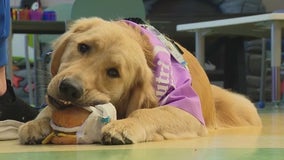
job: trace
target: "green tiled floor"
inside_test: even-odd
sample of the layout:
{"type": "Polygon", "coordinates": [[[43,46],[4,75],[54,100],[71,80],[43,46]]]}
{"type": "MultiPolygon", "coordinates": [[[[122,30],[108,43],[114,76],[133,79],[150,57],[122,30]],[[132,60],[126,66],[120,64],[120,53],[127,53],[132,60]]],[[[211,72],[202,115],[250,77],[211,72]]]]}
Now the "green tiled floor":
{"type": "Polygon", "coordinates": [[[232,149],[222,148],[198,149],[186,148],[176,149],[172,149],[169,148],[165,149],[126,149],[108,150],[70,151],[63,151],[41,152],[35,152],[13,153],[4,153],[0,154],[0,160],[17,160],[15,159],[23,160],[54,160],[52,159],[61,160],[72,160],[76,159],[81,160],[92,160],[96,159],[101,160],[148,160],[156,159],[169,160],[187,160],[191,159],[196,160],[279,160],[284,159],[284,148],[280,149],[264,148],[255,149],[247,148],[238,149],[240,148],[232,149]]]}

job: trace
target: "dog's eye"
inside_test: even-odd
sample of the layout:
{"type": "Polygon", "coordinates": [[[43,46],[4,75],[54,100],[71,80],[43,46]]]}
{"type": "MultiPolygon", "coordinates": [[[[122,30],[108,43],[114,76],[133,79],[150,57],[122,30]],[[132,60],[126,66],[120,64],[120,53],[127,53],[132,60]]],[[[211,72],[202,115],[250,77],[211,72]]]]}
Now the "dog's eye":
{"type": "Polygon", "coordinates": [[[110,68],[108,69],[107,70],[107,75],[112,78],[119,78],[120,76],[120,75],[117,69],[115,68],[110,68]]]}
{"type": "Polygon", "coordinates": [[[78,45],[78,51],[82,53],[85,53],[89,51],[90,50],[90,46],[86,45],[88,44],[81,43],[79,44],[78,45]]]}

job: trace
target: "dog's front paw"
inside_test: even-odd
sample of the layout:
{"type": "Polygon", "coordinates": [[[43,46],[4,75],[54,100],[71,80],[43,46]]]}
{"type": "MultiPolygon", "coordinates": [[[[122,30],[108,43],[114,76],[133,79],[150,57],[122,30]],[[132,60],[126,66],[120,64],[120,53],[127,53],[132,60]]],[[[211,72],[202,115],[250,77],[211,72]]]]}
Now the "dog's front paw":
{"type": "Polygon", "coordinates": [[[49,124],[49,121],[51,121],[47,118],[43,118],[41,119],[36,119],[32,121],[30,121],[22,125],[19,129],[19,139],[21,144],[40,144],[43,139],[48,135],[51,133],[51,128],[49,124]]]}
{"type": "Polygon", "coordinates": [[[138,123],[131,120],[133,119],[122,119],[124,120],[119,120],[113,121],[109,123],[105,126],[102,129],[102,143],[104,144],[111,145],[130,144],[131,144],[144,141],[146,140],[146,134],[145,129],[138,123]]]}

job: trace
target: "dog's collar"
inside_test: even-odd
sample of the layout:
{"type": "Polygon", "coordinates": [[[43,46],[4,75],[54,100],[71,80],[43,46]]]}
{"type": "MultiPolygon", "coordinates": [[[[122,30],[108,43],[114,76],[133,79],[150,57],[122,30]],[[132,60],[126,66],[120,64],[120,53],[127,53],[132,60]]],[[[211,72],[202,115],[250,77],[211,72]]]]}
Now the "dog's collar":
{"type": "Polygon", "coordinates": [[[192,87],[191,83],[192,81],[190,73],[187,67],[186,61],[183,59],[183,55],[178,52],[177,48],[162,34],[152,26],[144,24],[139,25],[131,21],[124,20],[124,22],[134,27],[138,27],[140,29],[141,33],[147,36],[154,49],[154,55],[155,53],[154,62],[155,65],[154,70],[155,77],[154,82],[155,91],[156,95],[159,99],[159,105],[170,105],[179,108],[188,112],[199,120],[203,124],[205,124],[204,119],[202,114],[201,105],[199,97],[196,93],[192,87]]]}

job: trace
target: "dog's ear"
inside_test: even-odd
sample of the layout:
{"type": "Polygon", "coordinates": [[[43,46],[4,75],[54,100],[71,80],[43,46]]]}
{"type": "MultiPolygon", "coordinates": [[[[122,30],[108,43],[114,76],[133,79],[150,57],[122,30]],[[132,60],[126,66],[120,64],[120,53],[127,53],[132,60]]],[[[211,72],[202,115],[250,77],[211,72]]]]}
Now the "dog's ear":
{"type": "Polygon", "coordinates": [[[135,110],[143,108],[152,108],[157,106],[158,105],[158,101],[153,87],[153,75],[151,69],[147,67],[144,68],[144,69],[137,72],[137,75],[132,87],[130,91],[127,111],[126,110],[126,115],[128,115],[135,110]]]}
{"type": "Polygon", "coordinates": [[[64,52],[66,45],[68,42],[70,37],[74,34],[83,32],[88,30],[98,24],[102,22],[103,22],[103,20],[99,18],[82,18],[80,19],[75,21],[70,27],[66,33],[65,33],[56,40],[54,41],[53,46],[54,51],[53,51],[51,63],[51,72],[52,76],[55,76],[57,74],[60,64],[61,58],[64,52]]]}
{"type": "Polygon", "coordinates": [[[70,32],[67,32],[65,33],[56,40],[53,44],[53,50],[51,62],[51,66],[50,70],[53,77],[54,76],[57,74],[58,70],[58,69],[60,65],[61,58],[64,52],[66,45],[71,34],[70,32]]]}
{"type": "Polygon", "coordinates": [[[146,63],[141,64],[141,65],[136,72],[134,83],[133,83],[129,93],[130,93],[127,98],[128,103],[127,108],[126,115],[128,115],[135,110],[142,108],[152,108],[157,106],[158,105],[158,101],[153,86],[153,76],[154,76],[152,71],[154,68],[153,60],[154,62],[153,46],[151,45],[147,36],[141,33],[140,29],[126,24],[124,23],[120,23],[120,25],[126,27],[126,28],[130,28],[134,31],[135,31],[136,36],[132,36],[133,40],[137,41],[137,42],[141,47],[143,51],[145,60],[146,60],[146,63]]]}

